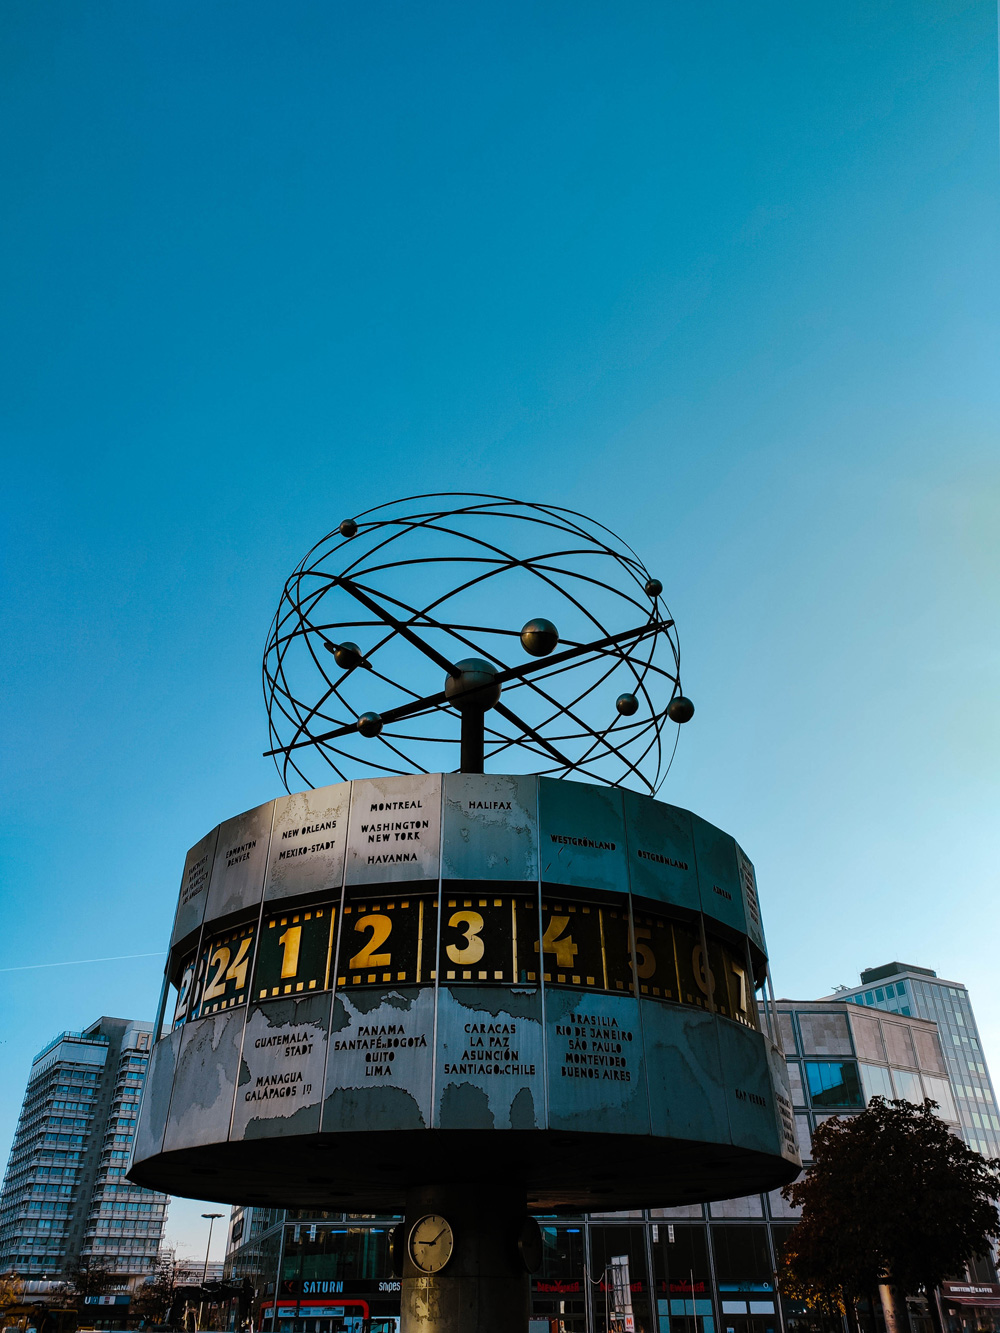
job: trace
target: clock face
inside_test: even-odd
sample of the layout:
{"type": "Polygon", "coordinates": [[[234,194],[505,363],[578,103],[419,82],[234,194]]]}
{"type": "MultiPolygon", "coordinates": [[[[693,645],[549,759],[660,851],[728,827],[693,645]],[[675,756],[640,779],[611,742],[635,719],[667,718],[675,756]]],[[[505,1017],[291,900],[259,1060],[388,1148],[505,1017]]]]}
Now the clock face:
{"type": "Polygon", "coordinates": [[[442,1216],[433,1213],[424,1216],[414,1223],[409,1236],[408,1247],[411,1260],[416,1268],[425,1273],[439,1272],[448,1262],[451,1257],[454,1245],[454,1236],[450,1225],[442,1216]]]}

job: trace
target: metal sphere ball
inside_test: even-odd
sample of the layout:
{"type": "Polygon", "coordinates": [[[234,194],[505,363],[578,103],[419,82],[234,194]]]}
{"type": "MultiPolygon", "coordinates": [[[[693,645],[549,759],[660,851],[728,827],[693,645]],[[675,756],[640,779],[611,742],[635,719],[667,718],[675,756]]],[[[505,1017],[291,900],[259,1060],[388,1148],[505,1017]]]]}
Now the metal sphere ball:
{"type": "Polygon", "coordinates": [[[676,723],[681,724],[688,722],[694,714],[695,709],[691,700],[682,695],[677,695],[670,703],[667,708],[667,716],[676,723]]]}
{"type": "Polygon", "coordinates": [[[367,738],[374,738],[380,735],[383,728],[383,722],[381,716],[375,712],[365,712],[358,717],[357,728],[361,735],[367,738]]]}
{"type": "Polygon", "coordinates": [[[645,591],[650,597],[655,598],[662,594],[663,588],[661,581],[655,578],[650,578],[645,585],[645,591]]]}
{"type": "Polygon", "coordinates": [[[495,682],[496,669],[491,663],[479,658],[467,658],[456,663],[459,674],[446,676],[445,695],[449,702],[461,711],[467,708],[486,712],[498,702],[501,694],[501,686],[495,682]]]}
{"type": "Polygon", "coordinates": [[[334,659],[341,668],[347,670],[354,668],[360,665],[363,659],[361,651],[357,644],[346,640],[333,648],[334,659]]]}
{"type": "Polygon", "coordinates": [[[349,539],[354,537],[358,531],[358,524],[353,518],[348,518],[339,523],[339,532],[345,538],[349,539]]]}
{"type": "Polygon", "coordinates": [[[558,644],[559,640],[558,630],[551,620],[543,618],[534,618],[525,624],[520,633],[520,642],[525,651],[532,656],[543,657],[551,653],[558,644]]]}
{"type": "Polygon", "coordinates": [[[630,693],[624,693],[619,695],[616,701],[616,707],[619,714],[626,717],[634,715],[638,710],[639,706],[639,702],[635,695],[630,693]]]}

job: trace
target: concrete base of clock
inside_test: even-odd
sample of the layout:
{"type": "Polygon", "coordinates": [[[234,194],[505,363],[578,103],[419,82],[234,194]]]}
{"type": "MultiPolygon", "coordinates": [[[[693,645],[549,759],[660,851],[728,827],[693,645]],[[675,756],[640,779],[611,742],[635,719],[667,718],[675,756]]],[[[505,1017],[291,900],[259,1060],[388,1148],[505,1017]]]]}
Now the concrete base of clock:
{"type": "MultiPolygon", "coordinates": [[[[472,1178],[466,1183],[424,1187],[407,1192],[403,1237],[408,1238],[414,1225],[427,1214],[441,1215],[453,1232],[453,1251],[438,1272],[425,1273],[414,1263],[408,1240],[404,1238],[401,1303],[401,1333],[527,1333],[530,1299],[530,1278],[519,1255],[518,1236],[526,1214],[525,1189],[472,1178]]],[[[483,1176],[489,1175],[490,1163],[483,1162],[483,1176]]]]}

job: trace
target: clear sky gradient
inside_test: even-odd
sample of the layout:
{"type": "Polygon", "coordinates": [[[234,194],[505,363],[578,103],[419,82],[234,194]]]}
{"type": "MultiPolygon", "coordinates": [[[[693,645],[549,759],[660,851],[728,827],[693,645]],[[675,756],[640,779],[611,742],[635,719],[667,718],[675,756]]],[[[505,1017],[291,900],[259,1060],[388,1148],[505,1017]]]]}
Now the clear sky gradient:
{"type": "MultiPolygon", "coordinates": [[[[632,543],[663,582],[682,637],[685,687],[698,706],[662,795],[733,831],[756,862],[778,993],[808,999],[890,958],[912,961],[969,984],[995,1074],[1000,1075],[998,854],[1000,439],[996,9],[991,0],[843,0],[839,3],[393,3],[7,0],[0,23],[3,519],[3,967],[156,951],[166,943],[185,849],[217,821],[277,794],[258,679],[261,651],[283,581],[302,554],[345,515],[402,494],[437,489],[489,490],[569,505],[598,516],[632,543]]],[[[0,1149],[10,1141],[31,1056],[55,1033],[107,1014],[152,1017],[160,982],[157,958],[0,973],[0,1149]]],[[[199,1205],[174,1210],[169,1233],[193,1256],[204,1242],[199,1205]]]]}

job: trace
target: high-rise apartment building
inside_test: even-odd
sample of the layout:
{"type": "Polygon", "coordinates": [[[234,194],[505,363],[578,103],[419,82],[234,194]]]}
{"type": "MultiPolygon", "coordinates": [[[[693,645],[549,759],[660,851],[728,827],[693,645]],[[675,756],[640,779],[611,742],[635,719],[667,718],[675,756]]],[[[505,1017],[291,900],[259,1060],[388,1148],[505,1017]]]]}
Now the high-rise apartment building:
{"type": "Polygon", "coordinates": [[[978,1029],[966,987],[960,983],[939,978],[933,970],[896,961],[860,972],[861,986],[841,989],[829,998],[889,1012],[920,1017],[937,1023],[950,1080],[955,1093],[963,1138],[973,1149],[988,1157],[1000,1157],[1000,1111],[983,1053],[978,1029]]]}
{"type": "Polygon", "coordinates": [[[33,1061],[0,1197],[0,1271],[15,1269],[23,1278],[65,1278],[82,1259],[114,1271],[119,1289],[133,1286],[153,1269],[165,1221],[167,1196],[134,1186],[125,1178],[152,1039],[152,1023],[104,1016],[81,1032],[63,1032],[53,1039],[33,1061]]]}

